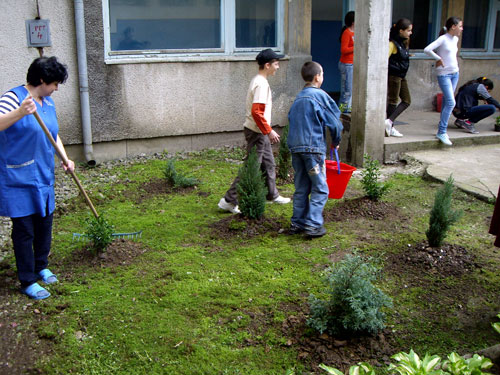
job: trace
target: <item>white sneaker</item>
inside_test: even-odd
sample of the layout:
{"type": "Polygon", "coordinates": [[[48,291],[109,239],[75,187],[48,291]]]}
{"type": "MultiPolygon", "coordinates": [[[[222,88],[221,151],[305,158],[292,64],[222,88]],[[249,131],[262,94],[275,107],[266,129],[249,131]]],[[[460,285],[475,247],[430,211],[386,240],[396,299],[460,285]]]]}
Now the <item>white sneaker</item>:
{"type": "Polygon", "coordinates": [[[392,126],[393,125],[391,120],[387,119],[385,121],[385,133],[387,137],[389,137],[391,136],[391,132],[392,126]]]}
{"type": "Polygon", "coordinates": [[[221,198],[218,204],[218,207],[223,210],[230,212],[234,214],[240,214],[241,212],[238,207],[238,205],[234,205],[226,201],[224,197],[222,198],[221,198]]]}
{"type": "Polygon", "coordinates": [[[450,146],[452,146],[452,142],[449,139],[448,135],[445,133],[443,134],[438,134],[437,133],[436,138],[444,144],[450,146]]]}
{"type": "Polygon", "coordinates": [[[290,198],[282,197],[283,196],[278,196],[278,197],[274,199],[271,201],[269,202],[271,203],[286,204],[290,202],[291,200],[290,198]]]}
{"type": "Polygon", "coordinates": [[[390,133],[391,136],[398,137],[403,137],[403,134],[398,131],[393,127],[392,126],[390,133]]]}

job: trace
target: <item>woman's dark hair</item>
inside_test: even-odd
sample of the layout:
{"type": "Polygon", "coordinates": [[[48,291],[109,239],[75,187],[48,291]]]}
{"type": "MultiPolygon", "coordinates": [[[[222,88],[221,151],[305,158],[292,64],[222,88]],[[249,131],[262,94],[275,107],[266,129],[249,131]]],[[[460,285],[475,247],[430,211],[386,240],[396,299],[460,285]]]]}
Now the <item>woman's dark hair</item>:
{"type": "Polygon", "coordinates": [[[27,83],[35,87],[39,86],[43,83],[50,84],[56,82],[60,83],[64,83],[68,76],[67,69],[65,65],[58,62],[56,57],[39,57],[33,61],[28,69],[27,76],[27,83]]]}
{"type": "Polygon", "coordinates": [[[351,27],[355,20],[355,13],[354,11],[351,11],[347,12],[344,18],[344,24],[345,24],[341,31],[339,38],[339,41],[341,41],[342,35],[345,30],[349,27],[351,27]]]}
{"type": "Polygon", "coordinates": [[[305,63],[304,63],[301,70],[301,75],[305,82],[312,82],[314,78],[317,74],[321,74],[322,69],[320,64],[317,63],[313,61],[309,61],[305,63]]]}
{"type": "Polygon", "coordinates": [[[471,80],[467,82],[459,88],[458,92],[462,91],[465,87],[469,86],[469,85],[477,83],[482,84],[489,90],[492,90],[494,87],[494,85],[492,81],[486,77],[479,77],[479,78],[471,80]]]}
{"type": "MultiPolygon", "coordinates": [[[[412,24],[411,20],[410,20],[406,18],[401,18],[394,24],[390,30],[390,40],[395,40],[400,34],[400,30],[405,30],[409,28],[412,24]]],[[[408,48],[409,44],[409,40],[408,39],[404,41],[405,46],[408,48]]]]}
{"type": "Polygon", "coordinates": [[[439,34],[440,36],[445,34],[446,33],[455,25],[455,26],[459,24],[462,20],[462,19],[458,17],[452,16],[446,20],[445,27],[441,29],[440,33],[439,34]]]}

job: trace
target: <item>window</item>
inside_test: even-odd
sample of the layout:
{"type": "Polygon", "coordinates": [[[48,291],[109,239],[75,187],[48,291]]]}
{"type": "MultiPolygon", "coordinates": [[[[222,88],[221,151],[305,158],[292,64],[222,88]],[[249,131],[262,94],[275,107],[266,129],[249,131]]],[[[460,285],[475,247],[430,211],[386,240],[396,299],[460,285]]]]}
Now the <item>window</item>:
{"type": "Polygon", "coordinates": [[[105,30],[105,40],[106,62],[121,62],[126,59],[163,58],[182,58],[210,56],[238,56],[268,48],[283,50],[283,36],[284,0],[107,0],[103,0],[103,10],[105,30]]]}
{"type": "Polygon", "coordinates": [[[462,39],[462,48],[464,51],[463,55],[468,56],[473,56],[487,58],[493,54],[500,52],[500,0],[465,0],[464,25],[464,29],[462,39]]]}
{"type": "Polygon", "coordinates": [[[413,50],[422,50],[438,36],[440,25],[439,26],[440,20],[439,19],[441,11],[440,6],[441,1],[431,0],[401,0],[397,1],[393,1],[392,16],[392,24],[396,23],[400,18],[407,18],[411,20],[413,25],[413,32],[410,41],[410,48],[413,50]]]}

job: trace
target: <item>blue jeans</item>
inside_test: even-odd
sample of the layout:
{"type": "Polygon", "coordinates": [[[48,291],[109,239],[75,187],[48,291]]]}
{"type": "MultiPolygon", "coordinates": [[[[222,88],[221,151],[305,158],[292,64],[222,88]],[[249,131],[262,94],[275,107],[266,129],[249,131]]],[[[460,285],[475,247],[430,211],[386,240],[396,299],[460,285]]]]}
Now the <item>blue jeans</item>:
{"type": "Polygon", "coordinates": [[[353,64],[346,64],[339,61],[338,67],[340,72],[341,78],[341,90],[339,102],[339,106],[340,104],[347,104],[347,109],[343,111],[350,111],[352,104],[352,95],[353,73],[353,64]]]}
{"type": "Polygon", "coordinates": [[[302,229],[311,228],[319,228],[323,226],[323,209],[328,199],[329,190],[326,180],[325,157],[323,154],[309,153],[292,153],[292,163],[295,173],[294,179],[295,191],[293,198],[293,214],[291,220],[292,224],[302,229]]]}
{"type": "Polygon", "coordinates": [[[448,121],[455,105],[455,99],[454,94],[459,78],[459,73],[457,72],[452,74],[440,75],[437,76],[438,83],[443,93],[443,100],[442,104],[440,120],[438,128],[438,134],[445,134],[447,131],[448,121]]]}
{"type": "Polygon", "coordinates": [[[489,105],[480,105],[470,108],[465,114],[465,118],[467,118],[470,122],[475,123],[476,123],[489,116],[495,113],[496,109],[497,108],[493,105],[487,104],[489,105]]]}
{"type": "Polygon", "coordinates": [[[48,256],[50,251],[51,245],[53,214],[43,217],[37,213],[29,216],[16,218],[11,218],[12,222],[12,239],[16,262],[18,276],[22,289],[38,281],[38,273],[47,267],[48,263],[48,256]]]}

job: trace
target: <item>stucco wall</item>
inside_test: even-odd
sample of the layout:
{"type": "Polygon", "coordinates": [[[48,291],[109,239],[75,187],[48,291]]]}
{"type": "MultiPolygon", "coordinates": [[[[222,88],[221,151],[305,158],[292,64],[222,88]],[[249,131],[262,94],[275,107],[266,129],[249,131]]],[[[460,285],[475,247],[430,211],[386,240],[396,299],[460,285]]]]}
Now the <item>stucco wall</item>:
{"type": "MultiPolygon", "coordinates": [[[[409,85],[412,98],[411,110],[422,110],[426,111],[433,110],[433,99],[436,94],[441,92],[434,71],[434,61],[430,59],[412,59],[410,63],[410,68],[407,75],[409,85]]],[[[491,94],[495,98],[500,99],[500,75],[498,71],[500,64],[500,60],[491,60],[465,59],[459,58],[460,77],[457,89],[462,85],[468,81],[482,76],[486,76],[493,81],[495,87],[491,94]]]]}
{"type": "MultiPolygon", "coordinates": [[[[66,143],[81,142],[80,110],[78,88],[78,75],[76,59],[76,50],[74,38],[74,17],[73,2],[64,0],[39,0],[40,18],[50,20],[52,46],[43,48],[44,56],[57,56],[60,61],[67,65],[69,76],[67,82],[59,87],[59,91],[52,96],[56,104],[60,128],[61,139],[66,143]]],[[[18,85],[26,83],[26,72],[32,61],[39,56],[38,49],[27,47],[25,20],[34,19],[37,15],[36,4],[35,0],[1,0],[0,22],[2,34],[0,61],[2,68],[0,87],[2,93],[18,85]]]]}
{"type": "MultiPolygon", "coordinates": [[[[89,80],[93,138],[95,142],[115,140],[190,135],[241,130],[244,119],[244,112],[246,93],[249,82],[258,71],[258,64],[254,61],[161,62],[154,63],[104,64],[104,58],[102,8],[100,0],[85,2],[86,28],[93,31],[87,37],[89,80]]],[[[273,124],[286,125],[286,115],[295,95],[302,85],[299,70],[304,58],[291,55],[290,60],[281,62],[281,68],[277,74],[269,79],[273,93],[273,124]]],[[[300,44],[305,36],[301,35],[300,44]]]]}

